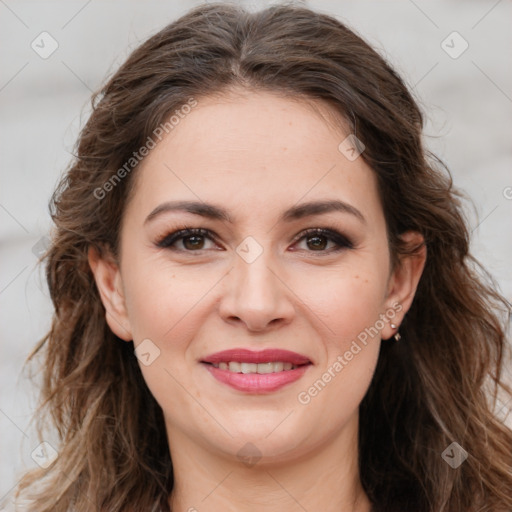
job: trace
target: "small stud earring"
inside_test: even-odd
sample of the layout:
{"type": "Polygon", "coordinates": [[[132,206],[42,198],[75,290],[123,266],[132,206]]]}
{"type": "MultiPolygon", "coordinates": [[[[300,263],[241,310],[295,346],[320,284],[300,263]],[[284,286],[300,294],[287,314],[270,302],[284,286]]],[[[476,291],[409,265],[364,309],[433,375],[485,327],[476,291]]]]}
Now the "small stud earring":
{"type": "MultiPolygon", "coordinates": [[[[398,342],[401,338],[401,334],[400,336],[399,332],[396,332],[394,336],[395,341],[398,342]]],[[[396,325],[393,323],[390,324],[390,325],[392,329],[397,329],[397,325],[396,325]]]]}

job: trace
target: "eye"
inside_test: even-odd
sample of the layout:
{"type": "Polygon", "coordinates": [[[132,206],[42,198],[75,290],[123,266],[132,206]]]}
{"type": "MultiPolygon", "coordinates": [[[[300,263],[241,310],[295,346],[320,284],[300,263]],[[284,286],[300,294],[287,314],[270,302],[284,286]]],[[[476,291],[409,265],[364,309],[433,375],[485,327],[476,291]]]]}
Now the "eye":
{"type": "MultiPolygon", "coordinates": [[[[170,233],[161,238],[156,244],[160,248],[168,249],[187,252],[195,252],[203,250],[219,248],[216,243],[216,237],[210,230],[202,228],[194,228],[187,227],[170,233]],[[208,240],[212,244],[208,247],[208,240]]],[[[309,252],[330,253],[339,251],[345,249],[351,249],[355,246],[347,237],[335,230],[327,228],[311,228],[300,233],[295,239],[296,243],[305,241],[306,248],[298,248],[309,252]]]]}
{"type": "Polygon", "coordinates": [[[166,235],[156,243],[158,247],[162,248],[186,251],[187,252],[191,252],[208,249],[214,247],[208,247],[207,240],[214,242],[215,240],[213,233],[206,229],[202,228],[185,228],[166,235]],[[176,245],[178,247],[172,247],[176,245]]]}
{"type": "Polygon", "coordinates": [[[345,236],[335,230],[324,228],[312,228],[303,232],[298,235],[298,242],[305,241],[306,245],[306,250],[310,252],[324,252],[328,253],[335,252],[345,249],[352,249],[354,246],[352,242],[345,236]],[[330,242],[332,244],[330,248],[328,247],[330,242]]]}

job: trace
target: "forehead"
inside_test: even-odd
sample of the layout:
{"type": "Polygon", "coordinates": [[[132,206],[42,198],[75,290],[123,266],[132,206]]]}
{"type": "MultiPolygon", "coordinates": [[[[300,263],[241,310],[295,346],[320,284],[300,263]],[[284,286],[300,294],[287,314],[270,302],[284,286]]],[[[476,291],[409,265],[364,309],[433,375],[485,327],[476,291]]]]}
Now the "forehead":
{"type": "Polygon", "coordinates": [[[339,196],[360,204],[378,201],[374,174],[361,157],[351,162],[339,149],[339,145],[350,133],[341,116],[322,102],[285,97],[267,92],[236,92],[225,95],[198,99],[198,103],[157,145],[137,168],[133,201],[145,210],[159,202],[177,199],[209,200],[248,209],[259,205],[271,208],[285,207],[285,203],[296,203],[302,198],[309,200],[327,196],[339,196]]]}
{"type": "Polygon", "coordinates": [[[242,91],[236,90],[230,93],[200,99],[197,106],[187,115],[180,122],[166,138],[168,145],[173,146],[175,159],[181,157],[185,152],[189,152],[189,157],[198,158],[205,155],[216,155],[228,161],[242,159],[265,147],[267,150],[258,154],[258,165],[276,163],[276,158],[289,160],[300,159],[307,154],[312,156],[327,155],[337,151],[337,142],[343,140],[349,133],[342,116],[336,113],[323,102],[283,96],[265,91],[242,91]]]}

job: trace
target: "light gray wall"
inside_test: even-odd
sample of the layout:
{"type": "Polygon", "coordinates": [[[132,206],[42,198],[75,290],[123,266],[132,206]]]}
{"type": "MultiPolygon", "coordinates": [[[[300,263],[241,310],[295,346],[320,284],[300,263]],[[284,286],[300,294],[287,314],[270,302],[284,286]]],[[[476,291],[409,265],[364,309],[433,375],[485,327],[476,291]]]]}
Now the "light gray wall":
{"type": "MultiPolygon", "coordinates": [[[[74,141],[86,114],[90,92],[99,86],[106,74],[113,71],[137,44],[199,2],[44,1],[36,2],[0,0],[0,355],[0,498],[10,492],[23,467],[34,465],[31,455],[38,442],[28,422],[34,406],[34,392],[26,378],[20,374],[23,361],[34,344],[48,328],[52,311],[41,272],[35,268],[36,258],[33,248],[49,231],[48,200],[58,177],[68,162],[74,141]],[[30,47],[32,42],[39,52],[49,51],[53,42],[42,33],[47,31],[58,44],[57,50],[45,60],[30,47]]],[[[510,66],[512,47],[512,3],[504,1],[364,1],[354,2],[325,0],[306,2],[309,6],[340,17],[383,52],[402,74],[420,99],[429,119],[426,142],[450,165],[456,185],[473,197],[479,218],[469,213],[474,231],[473,250],[494,275],[508,299],[512,299],[512,244],[510,229],[512,214],[511,134],[512,114],[512,75],[510,66]],[[455,30],[470,46],[457,58],[452,58],[441,45],[455,56],[466,44],[452,34],[455,30]]],[[[265,2],[243,2],[253,7],[265,2]]]]}

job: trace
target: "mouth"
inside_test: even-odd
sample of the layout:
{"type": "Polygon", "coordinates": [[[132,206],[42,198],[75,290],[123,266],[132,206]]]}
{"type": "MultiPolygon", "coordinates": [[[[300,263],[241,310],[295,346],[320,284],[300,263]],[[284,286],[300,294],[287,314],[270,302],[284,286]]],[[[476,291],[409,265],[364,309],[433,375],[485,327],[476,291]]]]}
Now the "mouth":
{"type": "Polygon", "coordinates": [[[268,349],[261,351],[253,351],[245,349],[235,349],[215,353],[200,361],[215,379],[237,390],[254,394],[273,392],[301,378],[312,363],[307,357],[290,351],[275,349],[268,349]]]}
{"type": "Polygon", "coordinates": [[[253,363],[246,362],[230,361],[231,362],[209,363],[205,364],[212,364],[213,367],[223,370],[235,373],[252,374],[264,374],[277,373],[279,372],[293,370],[303,365],[295,365],[290,362],[275,362],[253,363]]]}

